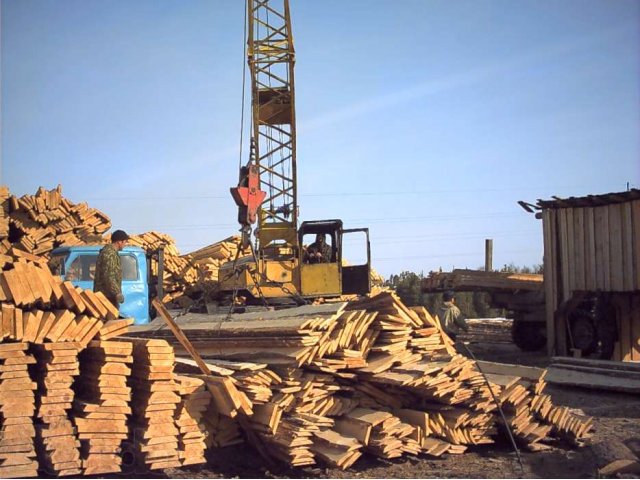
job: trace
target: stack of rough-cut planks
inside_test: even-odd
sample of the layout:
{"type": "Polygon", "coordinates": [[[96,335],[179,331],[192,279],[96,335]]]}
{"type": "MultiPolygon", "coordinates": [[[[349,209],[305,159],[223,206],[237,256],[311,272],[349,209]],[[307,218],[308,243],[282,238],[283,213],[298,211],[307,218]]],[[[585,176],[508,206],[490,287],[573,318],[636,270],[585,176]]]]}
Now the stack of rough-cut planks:
{"type": "Polygon", "coordinates": [[[423,278],[421,288],[425,291],[434,291],[450,289],[455,289],[463,291],[467,290],[490,291],[498,291],[502,290],[509,291],[521,290],[540,291],[543,289],[543,275],[539,274],[527,274],[503,272],[488,272],[475,270],[461,269],[456,269],[451,272],[430,272],[428,277],[423,278]]]}
{"type": "Polygon", "coordinates": [[[0,478],[15,478],[36,476],[38,466],[34,444],[35,431],[33,417],[36,409],[34,391],[37,387],[30,377],[27,365],[35,363],[34,357],[27,353],[28,343],[19,343],[6,343],[0,344],[0,472],[0,478]]]}
{"type": "Polygon", "coordinates": [[[0,240],[4,237],[8,237],[9,233],[9,199],[10,195],[8,187],[0,185],[0,240]]]}
{"type": "MultiPolygon", "coordinates": [[[[577,445],[589,436],[590,421],[552,404],[543,392],[544,382],[492,375],[488,384],[472,360],[459,355],[437,321],[422,307],[408,308],[392,293],[384,292],[374,297],[360,301],[271,312],[236,315],[230,320],[225,317],[190,315],[175,320],[205,359],[212,376],[202,376],[212,396],[212,407],[218,417],[236,421],[250,442],[263,454],[295,466],[309,465],[319,461],[331,466],[347,468],[363,453],[384,458],[395,458],[408,454],[442,455],[463,453],[469,446],[493,443],[499,432],[499,417],[492,393],[497,397],[518,440],[533,451],[554,437],[572,438],[577,445]]],[[[135,330],[132,334],[160,336],[176,343],[159,324],[135,330]]]]}
{"type": "Polygon", "coordinates": [[[142,340],[134,339],[133,344],[133,366],[129,382],[133,389],[131,431],[138,457],[137,462],[152,470],[181,466],[178,441],[179,431],[174,422],[174,414],[180,399],[177,393],[177,385],[174,379],[174,349],[163,340],[142,340]]]}
{"type": "MultiPolygon", "coordinates": [[[[51,190],[40,187],[35,195],[25,195],[21,197],[10,196],[8,200],[9,225],[14,228],[15,234],[12,243],[25,251],[35,254],[46,255],[54,248],[61,245],[75,245],[93,242],[100,239],[101,235],[110,228],[111,223],[108,217],[103,213],[90,207],[85,203],[75,204],[62,196],[62,190],[60,186],[51,190]]],[[[3,221],[0,221],[0,238],[6,237],[1,226],[3,221]]],[[[0,192],[0,203],[2,199],[4,195],[0,192]]]]}
{"type": "Polygon", "coordinates": [[[182,465],[190,465],[206,463],[205,453],[206,447],[206,427],[203,421],[203,417],[209,408],[211,401],[211,394],[206,388],[204,380],[183,375],[175,375],[175,379],[178,384],[178,393],[181,399],[175,414],[175,422],[179,432],[179,454],[182,465]]]}
{"type": "MultiPolygon", "coordinates": [[[[227,321],[227,315],[190,314],[187,320],[181,321],[180,326],[202,356],[225,359],[240,359],[253,362],[298,366],[311,363],[322,356],[331,343],[327,341],[338,324],[338,319],[343,312],[346,304],[342,303],[335,303],[318,306],[308,306],[274,312],[257,312],[238,315],[227,321]]],[[[157,318],[147,326],[132,329],[136,336],[151,336],[175,342],[173,335],[161,318],[157,318]]],[[[176,351],[180,355],[186,352],[179,343],[175,343],[176,351]]]]}
{"type": "Polygon", "coordinates": [[[128,319],[117,320],[118,311],[114,305],[109,302],[103,294],[81,289],[52,275],[43,259],[12,248],[12,255],[4,265],[5,270],[0,273],[0,297],[3,325],[2,336],[8,336],[13,340],[41,344],[46,341],[55,342],[68,341],[77,342],[80,348],[84,348],[94,336],[100,335],[103,340],[113,335],[125,333],[132,321],[128,319]]]}
{"type": "Polygon", "coordinates": [[[184,256],[188,260],[202,271],[204,275],[204,280],[211,281],[219,281],[218,271],[221,264],[249,254],[240,248],[241,241],[240,236],[236,235],[224,239],[211,245],[203,247],[184,256]]]}
{"type": "Polygon", "coordinates": [[[74,425],[69,417],[68,412],[72,407],[74,392],[71,388],[75,378],[79,373],[78,353],[80,345],[74,342],[54,342],[34,346],[34,353],[37,360],[38,406],[37,445],[40,468],[59,476],[76,475],[82,473],[79,447],[79,443],[74,425]]]}
{"type": "Polygon", "coordinates": [[[82,447],[82,466],[85,475],[115,473],[122,472],[122,445],[128,436],[127,417],[130,413],[131,388],[126,384],[131,372],[133,346],[131,342],[117,341],[92,341],[80,356],[80,376],[76,386],[77,393],[74,405],[74,420],[77,427],[82,447]]]}
{"type": "Polygon", "coordinates": [[[161,247],[164,248],[164,263],[163,286],[165,295],[163,299],[164,303],[174,300],[184,294],[185,290],[195,285],[199,281],[197,269],[193,267],[188,256],[181,256],[175,244],[175,240],[169,235],[153,231],[131,236],[128,244],[134,246],[138,246],[144,249],[151,257],[151,270],[153,275],[158,275],[158,259],[156,254],[161,247]]]}
{"type": "Polygon", "coordinates": [[[461,331],[458,336],[458,340],[463,342],[480,343],[513,343],[511,331],[513,320],[497,318],[491,318],[487,319],[470,319],[466,321],[469,328],[468,332],[461,331]]]}

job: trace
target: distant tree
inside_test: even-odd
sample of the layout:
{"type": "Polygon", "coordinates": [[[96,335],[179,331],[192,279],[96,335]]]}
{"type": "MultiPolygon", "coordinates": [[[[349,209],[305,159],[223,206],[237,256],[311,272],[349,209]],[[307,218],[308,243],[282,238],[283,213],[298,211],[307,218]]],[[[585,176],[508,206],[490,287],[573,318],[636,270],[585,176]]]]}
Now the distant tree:
{"type": "Polygon", "coordinates": [[[397,275],[391,275],[388,286],[394,287],[398,295],[407,306],[413,306],[422,305],[422,301],[424,295],[421,291],[421,284],[422,276],[413,272],[405,271],[397,275]]]}
{"type": "Polygon", "coordinates": [[[522,267],[517,266],[513,262],[504,265],[499,272],[517,273],[530,274],[543,274],[543,264],[536,264],[532,266],[520,266],[522,267]]]}

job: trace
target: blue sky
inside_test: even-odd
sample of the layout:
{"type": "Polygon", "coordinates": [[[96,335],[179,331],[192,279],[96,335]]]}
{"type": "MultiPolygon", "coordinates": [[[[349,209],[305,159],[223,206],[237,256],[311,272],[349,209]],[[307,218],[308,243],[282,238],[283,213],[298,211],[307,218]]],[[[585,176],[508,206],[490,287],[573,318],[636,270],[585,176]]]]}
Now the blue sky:
{"type": "MultiPolygon", "coordinates": [[[[473,1],[391,0],[290,0],[295,43],[299,205],[302,220],[341,218],[347,227],[370,227],[374,267],[386,276],[406,270],[473,268],[483,265],[484,238],[494,239],[494,268],[509,263],[530,265],[542,263],[542,224],[517,206],[517,201],[623,191],[627,183],[640,188],[640,2],[628,0],[477,0],[473,1]]],[[[2,0],[2,109],[1,182],[19,195],[62,184],[64,195],[74,202],[85,201],[109,215],[115,227],[133,233],[154,230],[172,234],[183,254],[233,234],[237,230],[235,206],[227,190],[237,182],[242,85],[244,1],[233,0],[2,0]]],[[[352,245],[348,254],[357,262],[357,246],[352,245]]]]}

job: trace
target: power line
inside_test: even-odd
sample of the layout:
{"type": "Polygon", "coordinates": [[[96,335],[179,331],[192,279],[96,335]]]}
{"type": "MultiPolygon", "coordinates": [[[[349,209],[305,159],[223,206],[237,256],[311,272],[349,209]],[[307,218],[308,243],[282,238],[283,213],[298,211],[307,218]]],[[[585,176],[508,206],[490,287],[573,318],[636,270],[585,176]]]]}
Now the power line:
{"type": "MultiPolygon", "coordinates": [[[[520,187],[486,188],[450,189],[446,189],[422,191],[409,191],[405,190],[393,191],[351,192],[330,192],[299,194],[298,197],[343,197],[366,196],[394,196],[448,194],[453,193],[472,193],[493,192],[516,191],[528,191],[526,190],[538,191],[547,189],[594,188],[594,186],[574,185],[572,186],[524,186],[520,187]]],[[[172,201],[177,200],[231,199],[230,195],[184,195],[182,196],[129,196],[107,197],[86,197],[85,201],[93,200],[110,201],[151,200],[157,201],[162,200],[172,201]]]]}

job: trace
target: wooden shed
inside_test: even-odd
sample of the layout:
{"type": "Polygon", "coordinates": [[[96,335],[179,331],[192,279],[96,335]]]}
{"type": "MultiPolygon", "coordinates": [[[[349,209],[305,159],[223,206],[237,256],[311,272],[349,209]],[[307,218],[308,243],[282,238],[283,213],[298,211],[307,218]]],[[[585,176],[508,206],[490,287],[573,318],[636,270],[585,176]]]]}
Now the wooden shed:
{"type": "Polygon", "coordinates": [[[536,216],[543,220],[544,250],[544,273],[548,351],[550,355],[576,354],[576,349],[571,346],[579,336],[588,334],[583,330],[589,326],[575,321],[576,309],[582,309],[582,315],[586,317],[590,307],[594,320],[593,331],[601,337],[612,335],[611,360],[640,361],[640,190],[634,189],[626,192],[548,200],[539,200],[535,206],[539,211],[536,216]],[[576,324],[580,327],[577,333],[576,324]]]}

